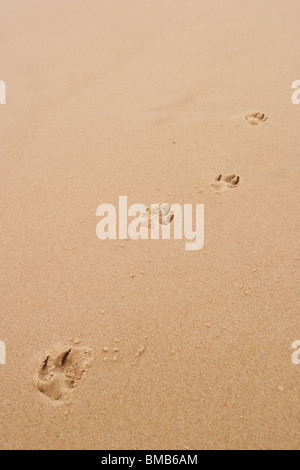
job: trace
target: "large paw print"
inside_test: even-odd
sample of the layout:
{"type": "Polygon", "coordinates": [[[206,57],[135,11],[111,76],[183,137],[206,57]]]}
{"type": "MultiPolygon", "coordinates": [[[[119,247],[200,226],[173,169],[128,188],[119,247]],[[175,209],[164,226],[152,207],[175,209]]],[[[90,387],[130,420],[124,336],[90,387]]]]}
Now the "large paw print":
{"type": "Polygon", "coordinates": [[[82,379],[84,374],[91,363],[93,358],[91,349],[79,348],[69,348],[57,354],[47,356],[44,360],[41,366],[38,377],[38,389],[44,394],[56,401],[61,399],[70,391],[78,387],[82,379]]]}
{"type": "Polygon", "coordinates": [[[268,118],[264,113],[257,112],[245,116],[245,120],[246,120],[248,124],[253,125],[257,125],[261,123],[265,122],[269,119],[268,118]]]}

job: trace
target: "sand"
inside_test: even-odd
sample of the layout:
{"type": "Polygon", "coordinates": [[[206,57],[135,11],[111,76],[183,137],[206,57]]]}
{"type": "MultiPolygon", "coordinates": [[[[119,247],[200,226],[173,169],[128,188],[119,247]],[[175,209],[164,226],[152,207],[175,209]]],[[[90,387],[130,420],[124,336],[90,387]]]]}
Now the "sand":
{"type": "Polygon", "coordinates": [[[299,339],[299,135],[300,107],[291,103],[292,83],[299,78],[300,35],[299,30],[299,0],[75,0],[0,0],[1,61],[0,78],[7,84],[7,104],[0,106],[1,155],[0,159],[1,269],[0,339],[6,347],[6,365],[0,365],[0,449],[296,449],[300,448],[300,409],[299,380],[300,366],[292,363],[292,344],[299,339]],[[118,204],[119,195],[127,195],[130,203],[205,204],[205,244],[203,250],[187,252],[183,241],[143,240],[100,240],[96,238],[97,208],[102,203],[118,204]]]}

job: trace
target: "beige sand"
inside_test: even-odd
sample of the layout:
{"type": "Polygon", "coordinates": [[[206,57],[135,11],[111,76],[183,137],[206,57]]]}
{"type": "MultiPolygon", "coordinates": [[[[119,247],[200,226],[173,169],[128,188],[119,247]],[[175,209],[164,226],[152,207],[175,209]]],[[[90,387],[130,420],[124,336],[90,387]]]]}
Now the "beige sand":
{"type": "Polygon", "coordinates": [[[7,83],[7,104],[0,107],[1,157],[1,299],[0,340],[6,343],[8,364],[0,366],[0,448],[10,449],[300,449],[299,367],[291,363],[292,343],[299,338],[299,129],[300,107],[291,103],[291,83],[299,78],[300,37],[299,28],[300,5],[298,0],[78,0],[0,0],[1,61],[0,78],[7,83]],[[103,202],[117,204],[119,195],[127,195],[130,203],[183,202],[206,204],[205,249],[187,253],[179,241],[126,241],[99,241],[96,237],[96,207],[103,202]],[[236,188],[223,178],[234,173],[241,178],[236,188]]]}

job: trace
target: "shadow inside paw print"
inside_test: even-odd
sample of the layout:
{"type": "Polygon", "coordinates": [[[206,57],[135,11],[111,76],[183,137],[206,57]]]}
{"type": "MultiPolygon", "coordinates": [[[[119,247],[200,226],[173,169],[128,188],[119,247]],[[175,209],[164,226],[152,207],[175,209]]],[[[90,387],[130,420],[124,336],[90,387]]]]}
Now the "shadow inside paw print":
{"type": "Polygon", "coordinates": [[[219,193],[225,191],[229,188],[235,188],[239,186],[240,182],[240,176],[233,174],[225,176],[221,174],[216,178],[214,183],[211,184],[211,185],[215,191],[219,193]]]}
{"type": "Polygon", "coordinates": [[[91,349],[79,348],[69,348],[57,354],[49,355],[46,357],[41,366],[38,377],[38,389],[44,394],[56,401],[61,399],[70,391],[78,387],[84,374],[91,363],[93,358],[91,349]]]}
{"type": "Polygon", "coordinates": [[[256,112],[257,113],[252,113],[245,116],[245,120],[251,125],[257,125],[261,123],[265,122],[269,119],[268,118],[264,113],[256,112]]]}

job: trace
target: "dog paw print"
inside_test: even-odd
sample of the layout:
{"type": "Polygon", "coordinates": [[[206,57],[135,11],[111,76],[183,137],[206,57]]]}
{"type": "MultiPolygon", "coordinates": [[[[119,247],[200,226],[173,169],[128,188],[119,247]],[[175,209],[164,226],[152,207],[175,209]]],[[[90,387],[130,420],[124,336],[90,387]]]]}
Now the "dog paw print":
{"type": "Polygon", "coordinates": [[[174,219],[174,215],[175,214],[171,213],[171,209],[169,205],[167,204],[163,204],[159,206],[159,223],[162,225],[167,225],[171,224],[174,219]]]}
{"type": "Polygon", "coordinates": [[[91,349],[74,347],[51,355],[47,355],[40,368],[38,376],[38,390],[53,400],[57,401],[61,399],[71,391],[78,387],[86,371],[91,364],[93,357],[91,349]]]}
{"type": "Polygon", "coordinates": [[[229,188],[235,188],[239,186],[240,182],[240,176],[233,174],[225,176],[224,177],[221,173],[211,185],[215,191],[219,193],[225,191],[229,188]]]}
{"type": "Polygon", "coordinates": [[[253,125],[257,125],[261,123],[265,122],[269,119],[268,118],[264,113],[257,112],[255,113],[249,114],[245,116],[245,120],[246,120],[248,124],[253,125]]]}
{"type": "Polygon", "coordinates": [[[142,219],[141,226],[145,228],[154,228],[158,226],[158,224],[163,225],[167,225],[171,224],[174,219],[174,215],[171,211],[170,205],[166,204],[158,204],[154,206],[153,205],[152,209],[148,208],[144,214],[142,214],[142,219]]]}

